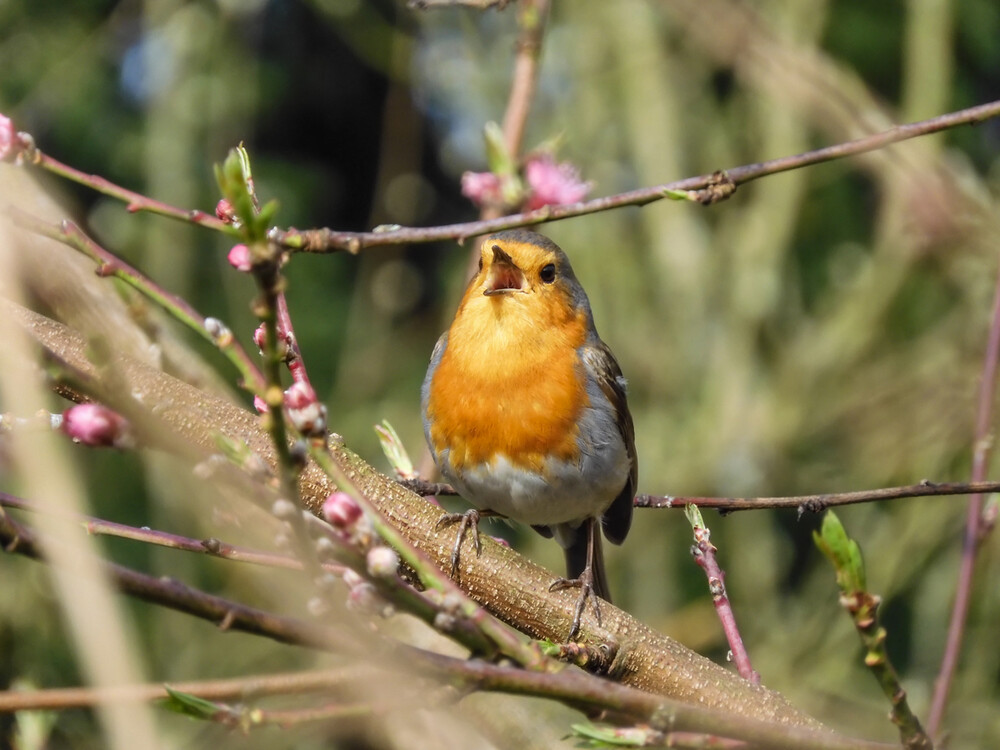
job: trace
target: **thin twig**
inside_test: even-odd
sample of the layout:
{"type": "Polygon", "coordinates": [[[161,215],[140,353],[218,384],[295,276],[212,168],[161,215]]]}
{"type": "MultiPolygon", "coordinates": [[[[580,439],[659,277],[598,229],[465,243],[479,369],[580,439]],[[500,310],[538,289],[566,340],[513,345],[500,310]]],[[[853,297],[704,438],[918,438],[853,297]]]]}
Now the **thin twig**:
{"type": "Polygon", "coordinates": [[[277,297],[277,326],[279,341],[283,341],[288,348],[285,358],[285,363],[288,368],[294,382],[304,382],[312,389],[311,383],[297,339],[284,292],[280,292],[277,297]]]}
{"type": "Polygon", "coordinates": [[[219,321],[202,315],[182,298],[169,292],[141,272],[99,245],[74,222],[66,219],[57,225],[40,220],[14,207],[9,212],[16,224],[35,233],[51,238],[77,250],[97,264],[98,276],[117,278],[126,283],[157,304],[167,313],[214,345],[230,360],[240,373],[247,388],[253,391],[260,390],[263,385],[263,378],[258,367],[235,338],[230,330],[219,321]]]}
{"type": "Polygon", "coordinates": [[[691,550],[695,561],[705,572],[715,608],[730,647],[730,653],[740,675],[754,684],[760,684],[760,675],[753,669],[741,635],[738,628],[735,617],[725,586],[725,575],[718,563],[716,556],[717,548],[711,543],[710,532],[696,506],[690,505],[685,510],[693,529],[695,544],[691,550]]]}
{"type": "Polygon", "coordinates": [[[409,0],[408,6],[415,9],[422,10],[438,8],[461,7],[465,7],[483,10],[494,8],[502,11],[511,0],[409,0]]]}
{"type": "MultiPolygon", "coordinates": [[[[536,210],[492,219],[425,228],[406,227],[382,232],[347,232],[328,229],[302,230],[272,230],[271,239],[300,252],[325,253],[345,250],[352,253],[376,246],[436,242],[443,240],[457,240],[461,243],[468,238],[501,230],[538,224],[630,206],[642,206],[668,197],[679,198],[684,191],[699,191],[719,185],[721,174],[717,172],[569,205],[559,206],[546,206],[536,210]]],[[[765,176],[873,151],[894,143],[967,124],[976,124],[1000,115],[1000,100],[913,123],[895,126],[885,131],[851,141],[795,155],[733,168],[722,173],[730,185],[737,186],[765,176]]],[[[693,200],[700,200],[701,196],[696,193],[685,196],[693,200]]]]}
{"type": "MultiPolygon", "coordinates": [[[[928,731],[932,737],[938,736],[947,704],[948,697],[961,652],[970,602],[976,556],[981,542],[980,529],[984,502],[982,493],[978,492],[970,497],[962,546],[962,554],[955,596],[944,653],[935,686],[928,721],[928,731]]],[[[992,406],[997,383],[998,361],[1000,357],[1000,273],[998,276],[991,321],[980,382],[971,477],[973,482],[981,480],[987,473],[992,445],[992,406]]]]}
{"type": "Polygon", "coordinates": [[[840,602],[850,615],[865,649],[864,662],[878,682],[891,707],[889,718],[898,727],[901,745],[908,750],[934,750],[929,736],[910,707],[906,691],[890,659],[886,643],[888,635],[886,629],[880,624],[879,613],[881,598],[868,590],[865,567],[860,548],[849,536],[835,513],[831,511],[825,515],[820,532],[813,531],[814,542],[833,565],[840,594],[840,602]]]}
{"type": "MultiPolygon", "coordinates": [[[[749,510],[795,508],[803,512],[821,512],[830,507],[906,498],[965,495],[976,493],[986,494],[1000,492],[1000,480],[987,480],[972,482],[955,482],[937,483],[926,480],[912,485],[846,492],[820,493],[807,495],[774,497],[718,497],[680,496],[639,494],[634,499],[634,507],[639,508],[666,509],[682,509],[688,505],[716,509],[724,513],[749,510]]],[[[450,484],[431,482],[416,478],[397,481],[409,490],[423,496],[454,496],[459,494],[450,484]]]]}
{"type": "MultiPolygon", "coordinates": [[[[172,579],[147,575],[118,564],[105,562],[102,567],[109,580],[125,594],[214,622],[220,629],[246,632],[267,637],[280,642],[330,651],[350,650],[357,647],[343,628],[335,630],[285,616],[277,615],[209,594],[172,579]]],[[[7,514],[0,509],[0,545],[6,553],[16,553],[38,560],[44,559],[34,533],[28,527],[17,523],[7,514]]]]}
{"type": "MultiPolygon", "coordinates": [[[[177,550],[208,555],[234,561],[281,569],[302,570],[303,566],[300,561],[290,556],[265,552],[223,542],[213,537],[199,540],[146,527],[140,528],[89,516],[81,516],[80,520],[88,534],[117,537],[177,550]]],[[[50,510],[24,499],[5,492],[0,492],[0,506],[32,512],[52,512],[66,515],[62,510],[50,510]]],[[[323,567],[329,572],[342,574],[344,566],[327,563],[323,567]]]]}
{"type": "MultiPolygon", "coordinates": [[[[171,690],[197,696],[209,700],[241,700],[268,696],[308,694],[356,684],[372,676],[378,670],[370,665],[358,664],[346,667],[308,672],[248,676],[232,679],[173,682],[168,683],[171,690]]],[[[20,690],[0,692],[0,714],[26,710],[52,710],[91,707],[105,701],[149,701],[169,697],[164,684],[142,684],[103,689],[87,687],[59,688],[25,691],[20,690]]]]}
{"type": "Polygon", "coordinates": [[[1000,480],[966,482],[936,483],[926,480],[913,485],[840,493],[828,493],[780,497],[703,497],[638,495],[634,500],[636,508],[673,508],[682,509],[687,505],[694,505],[700,508],[714,508],[724,512],[765,509],[796,508],[803,512],[820,512],[830,507],[894,499],[951,495],[1000,492],[1000,480]]]}
{"type": "Polygon", "coordinates": [[[148,212],[164,216],[236,236],[236,230],[214,216],[198,209],[182,209],[151,198],[118,185],[100,176],[88,174],[69,166],[38,150],[33,148],[30,162],[50,172],[126,203],[126,209],[131,213],[148,212]]]}

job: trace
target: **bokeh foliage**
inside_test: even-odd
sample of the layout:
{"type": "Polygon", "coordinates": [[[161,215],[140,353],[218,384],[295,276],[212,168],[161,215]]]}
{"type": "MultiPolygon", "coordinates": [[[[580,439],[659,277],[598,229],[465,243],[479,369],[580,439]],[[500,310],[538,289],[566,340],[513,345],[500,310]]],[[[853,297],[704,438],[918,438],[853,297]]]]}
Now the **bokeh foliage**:
{"type": "MultiPolygon", "coordinates": [[[[968,477],[977,384],[997,271],[1000,126],[993,122],[892,147],[876,154],[763,179],[713,208],[667,202],[555,223],[544,230],[568,251],[592,302],[598,326],[628,374],[640,461],[640,491],[660,494],[770,495],[842,490],[968,477]]],[[[457,192],[462,171],[484,169],[482,125],[503,116],[516,33],[513,14],[455,9],[419,12],[387,0],[91,2],[8,0],[0,8],[0,108],[56,158],[179,206],[211,209],[217,199],[211,166],[241,140],[251,152],[259,194],[281,200],[280,225],[361,230],[382,223],[426,225],[474,218],[474,210],[457,192]]],[[[995,98],[1000,86],[1000,10],[994,0],[756,0],[621,0],[611,3],[556,3],[545,42],[538,95],[528,124],[527,144],[563,134],[561,156],[575,162],[601,195],[802,151],[995,98]]],[[[466,267],[466,250],[443,245],[372,250],[359,256],[294,257],[288,267],[289,303],[314,384],[330,407],[331,426],[368,459],[383,467],[372,425],[387,417],[417,456],[423,451],[417,392],[434,340],[450,319],[466,267]]],[[[818,518],[763,512],[708,518],[748,649],[765,682],[814,715],[855,734],[893,740],[877,684],[864,672],[851,622],[839,611],[832,574],[809,540],[818,518]]],[[[941,498],[848,508],[839,515],[865,552],[871,588],[882,595],[890,649],[918,713],[926,706],[939,663],[953,590],[964,500],[941,498]]],[[[57,184],[95,237],[203,311],[226,320],[249,346],[251,283],[227,268],[222,239],[160,219],[130,215],[112,200],[57,184]]],[[[716,659],[726,651],[703,579],[690,559],[688,526],[676,512],[643,511],[624,548],[610,552],[616,603],[716,659]]],[[[0,685],[22,677],[47,687],[78,680],[39,567],[3,557],[5,584],[0,602],[0,685]]],[[[1000,745],[997,555],[996,536],[983,549],[971,626],[948,721],[955,749],[1000,745]]],[[[291,667],[313,658],[236,636],[204,636],[204,625],[136,605],[152,676],[167,680],[291,667]]],[[[102,515],[142,525],[190,527],[196,510],[170,500],[184,493],[169,470],[81,450],[102,515]]],[[[265,596],[264,578],[236,577],[219,565],[109,544],[118,559],[210,587],[265,596]]],[[[74,747],[96,746],[88,719],[71,711],[58,725],[56,739],[74,747]]],[[[502,530],[531,556],[558,570],[559,550],[524,529],[502,530]]],[[[223,730],[193,730],[170,717],[169,730],[216,742],[223,730]]]]}

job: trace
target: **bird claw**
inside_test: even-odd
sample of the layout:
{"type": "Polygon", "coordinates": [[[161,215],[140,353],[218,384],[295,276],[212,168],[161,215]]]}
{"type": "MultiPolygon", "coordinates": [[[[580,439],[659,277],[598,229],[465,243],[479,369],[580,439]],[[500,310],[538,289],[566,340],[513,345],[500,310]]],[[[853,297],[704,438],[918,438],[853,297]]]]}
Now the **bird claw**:
{"type": "Polygon", "coordinates": [[[559,578],[549,586],[549,591],[559,591],[571,588],[577,588],[581,589],[575,608],[573,621],[566,641],[573,641],[580,632],[584,612],[588,598],[591,600],[598,626],[602,625],[602,619],[599,598],[593,591],[593,577],[591,568],[587,567],[578,579],[559,578]]]}
{"type": "Polygon", "coordinates": [[[448,525],[459,523],[459,529],[450,558],[451,564],[450,576],[457,579],[460,557],[460,551],[466,535],[471,527],[473,534],[474,548],[478,557],[481,553],[481,541],[479,536],[478,523],[481,517],[482,513],[474,508],[461,513],[448,513],[442,516],[435,525],[435,531],[439,530],[448,525]]]}

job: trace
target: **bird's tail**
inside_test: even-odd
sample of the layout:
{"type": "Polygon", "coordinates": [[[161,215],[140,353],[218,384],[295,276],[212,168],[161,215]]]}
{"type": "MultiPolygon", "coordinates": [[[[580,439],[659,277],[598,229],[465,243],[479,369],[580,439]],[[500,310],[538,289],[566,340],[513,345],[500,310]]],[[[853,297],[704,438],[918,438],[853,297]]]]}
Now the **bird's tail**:
{"type": "Polygon", "coordinates": [[[592,570],[593,590],[596,595],[608,602],[612,602],[604,561],[601,529],[597,520],[592,517],[576,528],[569,545],[564,548],[567,571],[567,579],[574,579],[579,578],[586,568],[589,538],[593,538],[594,552],[592,570]]]}

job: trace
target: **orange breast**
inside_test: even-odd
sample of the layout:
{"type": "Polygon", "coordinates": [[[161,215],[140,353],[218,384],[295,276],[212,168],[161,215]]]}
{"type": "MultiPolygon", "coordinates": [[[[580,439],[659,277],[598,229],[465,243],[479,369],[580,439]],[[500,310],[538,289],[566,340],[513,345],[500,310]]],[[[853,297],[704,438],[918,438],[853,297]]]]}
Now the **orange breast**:
{"type": "Polygon", "coordinates": [[[474,292],[465,298],[449,331],[448,345],[434,375],[429,394],[428,415],[431,421],[431,438],[438,450],[448,447],[453,470],[490,461],[499,453],[521,467],[541,472],[548,456],[569,461],[578,459],[577,422],[587,400],[583,368],[576,353],[586,337],[586,319],[567,305],[554,303],[528,294],[488,298],[474,292]]]}

